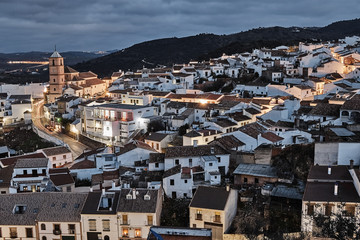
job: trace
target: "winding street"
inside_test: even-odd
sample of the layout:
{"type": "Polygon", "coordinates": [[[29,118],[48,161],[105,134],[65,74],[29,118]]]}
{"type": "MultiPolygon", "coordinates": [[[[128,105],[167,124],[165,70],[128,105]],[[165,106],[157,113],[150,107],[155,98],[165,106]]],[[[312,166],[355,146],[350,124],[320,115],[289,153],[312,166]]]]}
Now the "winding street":
{"type": "Polygon", "coordinates": [[[34,126],[38,128],[40,130],[48,135],[50,135],[57,138],[62,141],[68,145],[73,155],[74,160],[76,158],[83,153],[85,149],[90,149],[89,147],[68,136],[65,134],[57,132],[52,132],[45,128],[45,127],[42,122],[42,119],[44,119],[44,112],[43,108],[44,104],[44,100],[43,99],[33,104],[32,119],[34,126]]]}

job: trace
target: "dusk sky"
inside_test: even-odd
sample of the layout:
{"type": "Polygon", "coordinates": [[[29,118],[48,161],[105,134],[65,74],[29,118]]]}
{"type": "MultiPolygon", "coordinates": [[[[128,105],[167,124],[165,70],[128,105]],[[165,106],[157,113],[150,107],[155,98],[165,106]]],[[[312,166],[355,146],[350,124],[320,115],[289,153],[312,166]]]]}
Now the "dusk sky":
{"type": "Polygon", "coordinates": [[[278,26],[325,26],[335,21],[352,19],[360,17],[360,5],[358,0],[341,1],[337,0],[303,0],[299,1],[277,0],[253,0],[249,1],[237,0],[116,0],[63,0],[59,1],[47,0],[26,0],[22,1],[6,0],[0,0],[0,52],[36,51],[52,51],[56,43],[60,52],[75,50],[87,51],[98,50],[122,49],[143,41],[169,37],[181,37],[203,33],[228,34],[259,27],[278,26]]]}

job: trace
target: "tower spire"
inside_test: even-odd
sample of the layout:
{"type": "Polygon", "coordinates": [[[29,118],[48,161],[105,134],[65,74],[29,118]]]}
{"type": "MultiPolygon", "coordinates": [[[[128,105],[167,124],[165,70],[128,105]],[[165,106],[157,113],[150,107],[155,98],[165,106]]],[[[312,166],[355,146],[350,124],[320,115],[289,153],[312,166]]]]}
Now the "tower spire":
{"type": "Polygon", "coordinates": [[[56,43],[55,45],[55,48],[54,48],[56,52],[56,43]]]}

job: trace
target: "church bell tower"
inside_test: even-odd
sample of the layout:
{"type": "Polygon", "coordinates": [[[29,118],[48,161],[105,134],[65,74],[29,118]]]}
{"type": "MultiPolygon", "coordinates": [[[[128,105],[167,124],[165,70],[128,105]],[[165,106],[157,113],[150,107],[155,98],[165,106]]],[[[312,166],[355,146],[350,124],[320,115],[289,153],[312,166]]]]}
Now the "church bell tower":
{"type": "Polygon", "coordinates": [[[50,84],[48,97],[47,99],[49,103],[54,102],[56,98],[61,97],[63,92],[63,88],[65,85],[64,64],[63,58],[55,49],[54,53],[50,56],[49,61],[49,84],[50,84]]]}

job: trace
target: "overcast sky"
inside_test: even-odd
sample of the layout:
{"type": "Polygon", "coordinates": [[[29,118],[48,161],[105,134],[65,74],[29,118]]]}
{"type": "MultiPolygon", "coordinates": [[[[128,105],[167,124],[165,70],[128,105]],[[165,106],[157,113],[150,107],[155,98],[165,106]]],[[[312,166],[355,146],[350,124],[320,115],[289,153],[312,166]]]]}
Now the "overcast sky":
{"type": "Polygon", "coordinates": [[[180,37],[204,33],[227,34],[259,27],[278,26],[324,26],[339,20],[346,20],[360,17],[360,5],[359,0],[349,0],[345,1],[335,0],[198,0],[60,0],[0,0],[0,52],[35,51],[35,50],[52,51],[55,44],[60,52],[72,50],[81,50],[85,51],[100,50],[122,49],[143,41],[175,36],[180,37]]]}

